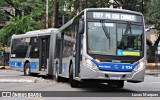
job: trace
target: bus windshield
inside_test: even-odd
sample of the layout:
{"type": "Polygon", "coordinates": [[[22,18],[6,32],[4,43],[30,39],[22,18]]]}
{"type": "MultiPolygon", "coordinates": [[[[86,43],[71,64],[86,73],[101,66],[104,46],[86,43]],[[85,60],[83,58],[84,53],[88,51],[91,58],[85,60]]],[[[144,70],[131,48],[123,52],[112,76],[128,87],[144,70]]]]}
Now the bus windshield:
{"type": "Polygon", "coordinates": [[[143,52],[142,51],[143,42],[142,38],[143,34],[143,27],[142,25],[138,25],[129,23],[119,23],[97,22],[93,21],[87,23],[88,25],[88,36],[87,34],[88,42],[88,53],[95,54],[109,55],[120,56],[142,56],[143,52]]]}

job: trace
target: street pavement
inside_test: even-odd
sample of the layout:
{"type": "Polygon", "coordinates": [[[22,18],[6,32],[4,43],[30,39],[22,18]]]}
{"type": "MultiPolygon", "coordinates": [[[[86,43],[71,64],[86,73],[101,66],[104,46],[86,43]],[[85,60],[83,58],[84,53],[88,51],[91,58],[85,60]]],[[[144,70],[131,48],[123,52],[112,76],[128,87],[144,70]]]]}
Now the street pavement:
{"type": "Polygon", "coordinates": [[[42,75],[24,76],[23,73],[24,72],[12,70],[0,70],[0,80],[4,79],[22,80],[22,82],[14,82],[10,81],[6,82],[2,82],[0,81],[0,90],[3,91],[30,91],[34,90],[39,91],[109,91],[130,91],[160,91],[160,77],[158,77],[154,75],[146,75],[145,78],[144,82],[140,83],[131,83],[125,82],[124,88],[123,89],[119,89],[109,86],[106,84],[94,84],[92,83],[84,84],[84,86],[80,86],[80,88],[71,88],[68,80],[66,79],[62,82],[57,83],[52,77],[50,77],[43,75],[42,75]],[[23,81],[25,80],[33,80],[33,82],[31,81],[32,82],[23,81]]]}
{"type": "MultiPolygon", "coordinates": [[[[100,99],[102,100],[106,100],[106,96],[110,93],[114,93],[113,94],[118,92],[119,93],[135,93],[138,91],[160,91],[160,77],[158,77],[154,75],[146,75],[145,78],[144,82],[140,83],[131,83],[125,82],[124,88],[123,89],[119,89],[115,87],[111,86],[109,86],[106,84],[93,84],[93,82],[91,83],[85,84],[81,86],[79,87],[81,88],[71,88],[68,80],[66,79],[62,82],[56,83],[58,82],[54,81],[52,77],[49,77],[44,75],[40,75],[34,76],[36,75],[30,76],[23,76],[23,72],[12,70],[0,70],[0,80],[4,79],[23,80],[21,81],[17,81],[11,82],[13,81],[4,82],[0,81],[0,91],[40,91],[59,91],[63,93],[61,94],[65,93],[63,91],[70,93],[79,93],[78,95],[83,97],[84,100],[87,99],[91,99],[91,98],[84,97],[87,96],[83,93],[87,92],[91,93],[95,92],[101,94],[99,93],[104,93],[107,95],[100,99]],[[33,82],[28,82],[25,80],[33,80],[33,82]]],[[[47,99],[49,100],[53,100],[53,98],[37,98],[39,99],[33,98],[24,98],[24,100],[43,100],[47,99]]],[[[153,97],[152,99],[148,98],[144,98],[140,97],[141,98],[133,97],[135,98],[130,98],[130,100],[153,100],[153,97]]],[[[79,100],[78,98],[74,97],[66,99],[65,100],[79,100]]],[[[118,97],[119,100],[128,100],[127,97],[118,97]]],[[[97,100],[101,98],[99,98],[95,97],[91,100],[97,100]]],[[[110,97],[109,97],[110,99],[115,100],[116,100],[117,97],[114,98],[110,97]]],[[[159,100],[160,98],[158,98],[154,97],[154,100],[159,100]]],[[[18,100],[18,98],[11,98],[14,100],[18,100]]],[[[2,100],[7,100],[7,98],[2,98],[2,100]]],[[[91,97],[95,95],[91,94],[90,93],[91,97]]],[[[61,99],[65,99],[63,98],[58,98],[61,99]]],[[[52,92],[55,93],[57,92],[52,92]]]]}
{"type": "Polygon", "coordinates": [[[19,71],[11,70],[6,69],[8,70],[4,69],[2,70],[0,70],[0,83],[27,83],[25,82],[30,83],[45,82],[49,81],[50,80],[45,80],[45,79],[39,76],[40,77],[30,76],[24,76],[23,72],[19,71]]]}

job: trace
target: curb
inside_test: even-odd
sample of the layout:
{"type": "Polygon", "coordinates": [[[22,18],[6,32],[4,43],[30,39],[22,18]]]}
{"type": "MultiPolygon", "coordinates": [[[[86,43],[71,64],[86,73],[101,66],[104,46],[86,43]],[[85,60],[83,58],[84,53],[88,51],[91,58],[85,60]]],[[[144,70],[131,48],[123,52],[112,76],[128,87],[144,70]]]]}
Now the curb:
{"type": "Polygon", "coordinates": [[[20,79],[0,79],[0,83],[35,83],[36,81],[37,80],[32,80],[20,79]]]}
{"type": "Polygon", "coordinates": [[[0,67],[0,70],[11,70],[11,68],[8,68],[0,67]]]}
{"type": "Polygon", "coordinates": [[[8,69],[6,70],[11,69],[10,66],[4,65],[6,66],[0,66],[0,71],[2,69],[3,70],[8,69]]]}
{"type": "Polygon", "coordinates": [[[146,72],[145,75],[151,75],[160,74],[160,72],[146,72]]]}
{"type": "Polygon", "coordinates": [[[145,73],[145,75],[157,75],[157,77],[159,73],[160,75],[160,70],[147,70],[145,73]]]}

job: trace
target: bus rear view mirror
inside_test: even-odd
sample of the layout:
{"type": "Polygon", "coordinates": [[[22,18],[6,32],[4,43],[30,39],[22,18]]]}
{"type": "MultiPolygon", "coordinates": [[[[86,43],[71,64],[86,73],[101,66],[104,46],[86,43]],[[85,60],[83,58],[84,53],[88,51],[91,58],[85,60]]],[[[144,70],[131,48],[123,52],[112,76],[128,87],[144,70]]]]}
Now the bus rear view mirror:
{"type": "Polygon", "coordinates": [[[79,21],[78,33],[81,34],[85,33],[84,32],[84,22],[81,18],[79,21]]]}

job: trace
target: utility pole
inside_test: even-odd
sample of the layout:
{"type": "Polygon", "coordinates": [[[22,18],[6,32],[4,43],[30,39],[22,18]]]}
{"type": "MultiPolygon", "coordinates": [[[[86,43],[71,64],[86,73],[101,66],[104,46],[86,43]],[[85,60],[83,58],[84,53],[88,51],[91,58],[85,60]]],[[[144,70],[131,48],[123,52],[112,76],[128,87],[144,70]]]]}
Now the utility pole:
{"type": "Polygon", "coordinates": [[[85,8],[89,7],[88,6],[87,4],[87,0],[85,0],[85,8]]]}
{"type": "Polygon", "coordinates": [[[100,0],[100,6],[102,9],[102,0],[100,0]]]}
{"type": "Polygon", "coordinates": [[[80,1],[80,13],[82,10],[82,0],[78,0],[80,1]]]}
{"type": "Polygon", "coordinates": [[[46,0],[46,30],[48,27],[48,0],[46,0]]]}
{"type": "Polygon", "coordinates": [[[143,15],[144,4],[143,3],[144,3],[143,0],[142,0],[142,8],[141,11],[143,15]]]}

